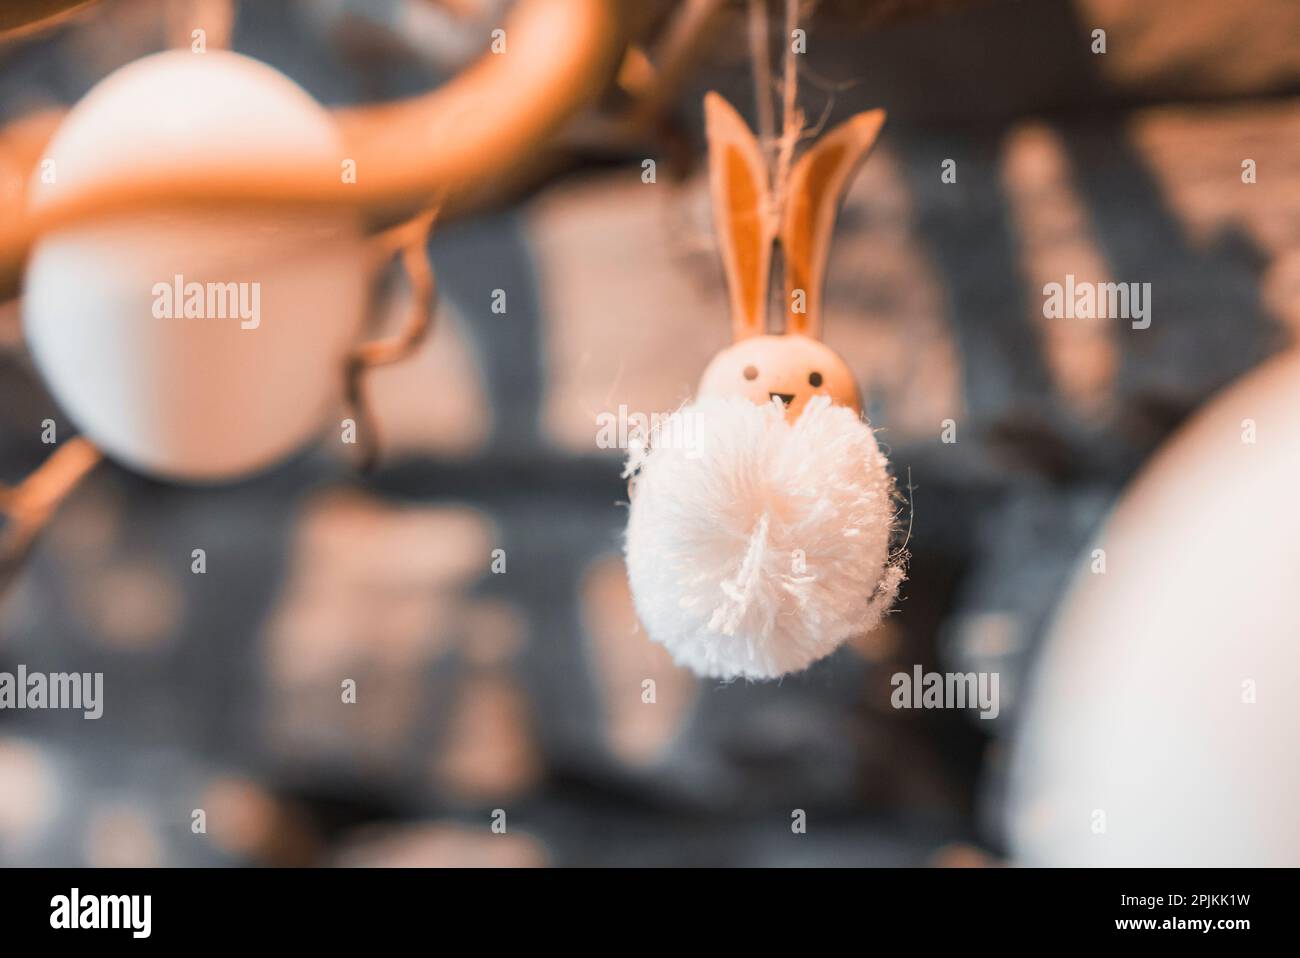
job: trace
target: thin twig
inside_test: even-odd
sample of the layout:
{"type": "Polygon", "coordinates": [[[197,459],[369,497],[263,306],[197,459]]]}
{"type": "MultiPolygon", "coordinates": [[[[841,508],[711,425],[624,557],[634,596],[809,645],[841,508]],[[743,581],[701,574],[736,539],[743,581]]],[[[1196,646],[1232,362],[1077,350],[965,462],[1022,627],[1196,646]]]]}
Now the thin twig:
{"type": "Polygon", "coordinates": [[[641,93],[629,116],[629,121],[635,129],[652,129],[663,117],[708,52],[724,7],[724,0],[685,0],[675,13],[662,38],[651,52],[654,74],[649,87],[641,93]]]}
{"type": "Polygon", "coordinates": [[[394,336],[365,343],[357,347],[348,358],[345,374],[346,398],[354,411],[362,443],[361,470],[372,471],[379,458],[378,425],[365,395],[363,377],[372,368],[397,362],[410,356],[427,337],[432,327],[437,293],[435,278],[428,259],[427,241],[437,214],[436,208],[389,232],[385,237],[398,249],[410,289],[411,302],[408,321],[402,330],[394,336]]]}
{"type": "Polygon", "coordinates": [[[775,135],[775,115],[772,94],[773,81],[770,63],[771,51],[767,15],[767,0],[749,0],[748,11],[748,30],[755,97],[758,117],[759,141],[765,157],[770,157],[769,151],[772,147],[775,135]]]}
{"type": "Polygon", "coordinates": [[[7,525],[0,534],[0,595],[16,574],[35,541],[59,505],[102,459],[102,452],[87,439],[79,436],[60,444],[54,452],[16,487],[0,486],[0,515],[7,517],[7,525]]]}

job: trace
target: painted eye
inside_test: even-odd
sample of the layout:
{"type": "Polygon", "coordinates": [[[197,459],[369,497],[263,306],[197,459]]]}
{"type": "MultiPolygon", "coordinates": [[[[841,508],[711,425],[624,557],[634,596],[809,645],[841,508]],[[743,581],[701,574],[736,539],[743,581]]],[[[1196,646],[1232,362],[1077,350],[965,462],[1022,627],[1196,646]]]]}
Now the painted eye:
{"type": "Polygon", "coordinates": [[[745,380],[752,380],[756,379],[758,375],[758,371],[756,367],[752,365],[744,367],[743,373],[745,380]]]}
{"type": "Polygon", "coordinates": [[[814,371],[809,375],[808,379],[809,383],[812,387],[817,388],[821,386],[823,382],[823,377],[821,373],[814,371]]]}

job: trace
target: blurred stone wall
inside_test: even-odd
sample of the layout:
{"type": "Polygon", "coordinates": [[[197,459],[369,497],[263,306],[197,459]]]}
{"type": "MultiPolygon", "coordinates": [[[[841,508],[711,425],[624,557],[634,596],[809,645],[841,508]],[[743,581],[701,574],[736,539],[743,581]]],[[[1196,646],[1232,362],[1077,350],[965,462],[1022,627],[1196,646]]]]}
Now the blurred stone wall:
{"type": "MultiPolygon", "coordinates": [[[[667,410],[683,400],[729,332],[701,170],[643,185],[638,162],[579,171],[511,208],[446,227],[430,245],[444,300],[436,332],[416,357],[369,380],[387,454],[377,474],[359,477],[328,442],[267,475],[224,488],[171,488],[105,465],[69,501],[0,608],[0,669],[104,671],[105,717],[94,723],[63,713],[0,713],[0,862],[7,864],[912,864],[969,860],[953,844],[1000,848],[980,809],[996,801],[1000,762],[1037,637],[1096,526],[1126,481],[1167,434],[1213,391],[1289,341],[1300,318],[1300,56],[1294,46],[1300,7],[1283,1],[985,3],[872,31],[827,9],[813,24],[805,94],[810,115],[887,106],[891,121],[842,212],[830,267],[825,336],[855,370],[902,484],[911,486],[913,566],[897,613],[872,637],[777,685],[700,683],[639,634],[619,555],[625,496],[618,451],[596,448],[597,413],[667,410]],[[891,710],[889,675],[926,667],[1001,671],[1001,717],[891,710]],[[1142,331],[1116,320],[1044,320],[1041,287],[1069,273],[1081,280],[1153,283],[1153,325],[1142,331]],[[190,574],[190,551],[207,550],[208,573],[190,574]],[[1107,54],[1090,53],[1091,30],[1107,30],[1107,54]],[[792,810],[807,811],[808,834],[791,834],[792,810]],[[357,681],[357,704],[340,702],[342,680],[357,681]],[[207,811],[207,835],[190,831],[195,808],[207,811]],[[1241,182],[1244,158],[1257,161],[1258,183],[1241,182]],[[493,810],[506,811],[507,835],[490,832],[493,810]],[[957,183],[940,182],[943,160],[956,159],[957,183]],[[492,549],[505,550],[505,574],[490,571],[492,549]],[[495,289],[507,291],[507,313],[491,311],[495,289]],[[958,442],[940,442],[946,419],[956,422],[958,442]],[[656,681],[656,703],[642,702],[643,680],[656,681]]],[[[327,102],[398,93],[435,82],[419,62],[396,50],[382,78],[360,70],[296,4],[244,3],[233,46],[278,66],[327,102]]],[[[76,97],[111,67],[149,49],[148,4],[122,2],[100,23],[1,55],[0,118],[76,97]]],[[[38,422],[48,414],[70,429],[25,362],[13,308],[0,313],[0,475],[12,481],[41,459],[38,422]]],[[[713,85],[747,108],[750,94],[739,48],[723,42],[680,104],[679,123],[699,141],[699,93],[713,85]]]]}

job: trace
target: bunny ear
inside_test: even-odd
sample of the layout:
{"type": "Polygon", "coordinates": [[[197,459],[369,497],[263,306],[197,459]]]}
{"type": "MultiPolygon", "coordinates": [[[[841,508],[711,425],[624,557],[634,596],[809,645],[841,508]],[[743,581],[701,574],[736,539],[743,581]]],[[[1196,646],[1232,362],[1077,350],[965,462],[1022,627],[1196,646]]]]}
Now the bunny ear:
{"type": "Polygon", "coordinates": [[[781,232],[784,265],[787,321],[786,332],[820,338],[822,295],[827,261],[837,210],[850,181],[873,147],[885,120],[885,110],[877,109],[858,114],[825,135],[796,163],[790,175],[781,232]]]}
{"type": "Polygon", "coordinates": [[[767,216],[768,183],[764,158],[754,135],[733,107],[718,94],[711,92],[704,98],[714,225],[729,288],[734,339],[739,340],[765,332],[772,242],[767,216]]]}

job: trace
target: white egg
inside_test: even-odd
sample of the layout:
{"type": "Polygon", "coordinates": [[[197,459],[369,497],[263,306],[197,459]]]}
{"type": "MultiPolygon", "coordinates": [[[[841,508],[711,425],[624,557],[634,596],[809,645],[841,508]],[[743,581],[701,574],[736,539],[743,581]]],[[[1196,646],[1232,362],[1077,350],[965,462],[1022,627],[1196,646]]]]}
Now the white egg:
{"type": "MultiPolygon", "coordinates": [[[[42,237],[28,262],[23,299],[24,330],[35,363],[65,413],[106,453],[135,469],[169,479],[204,481],[232,479],[269,466],[311,441],[341,390],[344,359],[361,323],[369,274],[362,239],[353,214],[214,209],[145,210],[82,223],[42,237]]],[[[252,177],[286,171],[340,178],[345,153],[330,114],[284,75],[257,61],[234,53],[172,51],[137,60],[104,79],[70,111],[33,175],[29,199],[36,208],[67,192],[94,189],[118,176],[188,168],[197,171],[239,168],[252,177]]]]}
{"type": "Polygon", "coordinates": [[[1271,361],[1213,401],[1182,428],[1135,481],[1091,547],[1044,646],[1015,752],[1008,811],[1012,855],[1026,865],[1300,866],[1300,591],[1300,352],[1271,361]],[[1092,555],[1092,548],[1104,550],[1104,573],[1092,555]]]}

